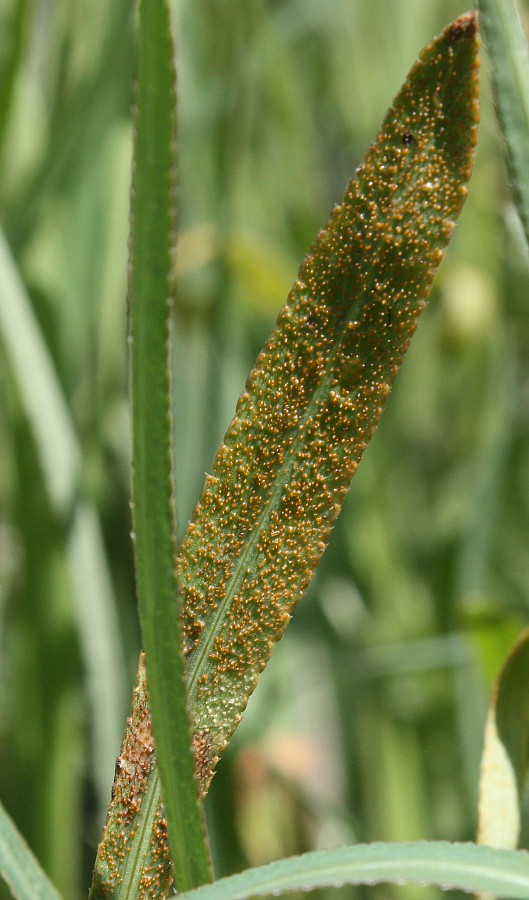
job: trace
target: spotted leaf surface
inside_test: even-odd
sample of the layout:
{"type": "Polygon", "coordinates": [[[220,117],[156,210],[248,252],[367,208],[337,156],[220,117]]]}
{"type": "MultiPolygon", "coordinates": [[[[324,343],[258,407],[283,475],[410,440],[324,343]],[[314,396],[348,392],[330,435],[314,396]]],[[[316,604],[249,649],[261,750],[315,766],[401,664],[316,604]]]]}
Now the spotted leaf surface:
{"type": "Polygon", "coordinates": [[[377,138],[303,264],[277,325],[251,373],[182,545],[177,567],[185,597],[184,631],[189,697],[195,735],[195,752],[202,789],[206,790],[212,768],[236,725],[276,641],[280,638],[320,559],[353,474],[372,435],[428,295],[431,282],[464,201],[471,169],[477,129],[477,18],[471,13],[461,16],[423,51],[384,121],[377,138]]]}
{"type": "Polygon", "coordinates": [[[154,763],[154,744],[146,685],[144,655],[140,654],[137,681],[134,689],[131,712],[121,750],[116,762],[116,772],[103,840],[99,846],[94,871],[94,876],[89,895],[90,900],[102,900],[108,898],[136,897],[145,900],[149,898],[167,896],[173,882],[173,870],[169,853],[166,823],[160,801],[158,780],[154,763]],[[140,850],[136,845],[138,835],[145,835],[140,850]],[[151,782],[151,803],[146,795],[149,778],[151,782]]]}

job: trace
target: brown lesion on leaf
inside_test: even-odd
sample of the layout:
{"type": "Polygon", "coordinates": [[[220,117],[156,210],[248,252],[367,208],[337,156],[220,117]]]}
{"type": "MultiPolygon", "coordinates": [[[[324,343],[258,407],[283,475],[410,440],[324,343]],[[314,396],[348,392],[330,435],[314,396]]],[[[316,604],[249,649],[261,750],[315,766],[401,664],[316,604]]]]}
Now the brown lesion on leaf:
{"type": "Polygon", "coordinates": [[[212,741],[209,731],[205,730],[194,734],[192,745],[195,761],[195,771],[201,799],[205,798],[214,773],[214,769],[217,759],[213,751],[212,741]]]}

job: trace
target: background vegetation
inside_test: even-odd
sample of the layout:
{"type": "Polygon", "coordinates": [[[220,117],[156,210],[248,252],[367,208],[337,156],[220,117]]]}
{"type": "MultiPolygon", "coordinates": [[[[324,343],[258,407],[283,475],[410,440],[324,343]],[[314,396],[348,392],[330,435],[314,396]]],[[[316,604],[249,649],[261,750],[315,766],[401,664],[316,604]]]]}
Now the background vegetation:
{"type": "MultiPolygon", "coordinates": [[[[520,228],[509,197],[484,66],[483,124],[470,196],[380,427],[359,470],[320,571],[269,666],[214,780],[206,806],[217,875],[305,849],[359,840],[470,839],[475,835],[478,774],[487,695],[506,649],[529,617],[529,352],[529,268],[520,228]]],[[[0,796],[64,897],[81,897],[88,885],[128,706],[139,649],[130,540],[125,303],[133,66],[133,10],[131,1],[3,0],[0,6],[0,205],[3,231],[64,392],[82,451],[79,493],[89,520],[78,556],[66,538],[70,510],[52,510],[10,352],[0,354],[0,796]]],[[[467,6],[455,0],[175,0],[174,15],[178,43],[181,213],[174,369],[179,387],[175,420],[180,528],[189,517],[245,379],[317,230],[324,224],[420,48],[467,6]]],[[[382,885],[368,895],[393,899],[400,889],[382,885]]],[[[406,888],[405,897],[436,898],[437,891],[406,888]]],[[[35,357],[27,365],[36,383],[44,376],[35,357]]],[[[9,258],[1,256],[0,287],[6,283],[9,258]]],[[[9,292],[0,301],[9,314],[9,292]]]]}

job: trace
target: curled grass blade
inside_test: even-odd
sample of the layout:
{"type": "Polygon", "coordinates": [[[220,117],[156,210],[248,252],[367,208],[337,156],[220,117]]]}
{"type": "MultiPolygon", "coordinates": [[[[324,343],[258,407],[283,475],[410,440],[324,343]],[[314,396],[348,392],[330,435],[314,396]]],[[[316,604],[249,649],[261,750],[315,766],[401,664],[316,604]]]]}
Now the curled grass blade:
{"type": "Polygon", "coordinates": [[[487,720],[480,779],[478,843],[497,847],[514,848],[518,845],[521,823],[522,795],[526,777],[529,759],[529,630],[525,630],[508,655],[493,689],[487,720]]]}
{"type": "Polygon", "coordinates": [[[284,859],[231,876],[186,894],[186,900],[245,900],[253,896],[276,896],[293,891],[352,885],[373,885],[386,882],[422,885],[436,885],[442,888],[455,888],[470,892],[478,890],[509,900],[529,900],[529,854],[523,851],[500,850],[468,844],[452,844],[444,842],[404,842],[395,844],[376,843],[308,853],[301,856],[284,859]]]}
{"type": "Polygon", "coordinates": [[[190,707],[192,711],[198,772],[204,792],[216,761],[232,733],[274,645],[281,636],[320,559],[352,477],[375,427],[428,295],[433,277],[466,195],[465,184],[471,173],[477,123],[477,15],[470,13],[459,18],[423,51],[384,121],[381,131],[301,268],[287,304],[248,381],[182,545],[177,566],[185,595],[184,634],[190,707]]]}

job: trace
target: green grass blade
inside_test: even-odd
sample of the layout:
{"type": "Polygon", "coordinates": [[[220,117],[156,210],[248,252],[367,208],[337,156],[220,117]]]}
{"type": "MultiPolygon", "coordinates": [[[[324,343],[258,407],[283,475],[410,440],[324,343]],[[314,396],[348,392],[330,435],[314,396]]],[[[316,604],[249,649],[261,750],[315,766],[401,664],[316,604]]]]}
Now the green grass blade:
{"type": "Polygon", "coordinates": [[[185,895],[187,900],[242,900],[254,896],[280,895],[292,891],[363,884],[372,885],[384,882],[428,885],[472,891],[486,891],[505,900],[529,900],[529,854],[522,851],[499,850],[468,844],[452,844],[445,842],[411,842],[392,844],[376,843],[308,853],[301,856],[284,859],[225,878],[185,895]]]}
{"type": "Polygon", "coordinates": [[[105,816],[116,754],[120,746],[123,727],[123,701],[127,694],[125,682],[125,665],[110,573],[108,568],[100,522],[94,505],[87,500],[77,503],[68,539],[67,556],[74,590],[88,682],[88,690],[94,724],[93,773],[101,819],[105,816]]]}
{"type": "Polygon", "coordinates": [[[54,367],[22,281],[2,232],[0,232],[0,334],[14,374],[20,396],[34,435],[48,492],[55,510],[64,515],[70,512],[74,491],[77,485],[80,454],[77,439],[54,367]]]}
{"type": "Polygon", "coordinates": [[[77,436],[55,367],[32,307],[31,302],[3,234],[0,229],[0,337],[18,392],[23,409],[34,437],[48,495],[55,512],[65,520],[69,517],[67,560],[76,596],[80,638],[86,664],[88,688],[91,703],[98,769],[95,776],[102,811],[106,808],[112,761],[119,745],[122,726],[121,701],[124,695],[123,673],[124,667],[121,650],[116,640],[120,635],[110,576],[97,514],[91,502],[78,502],[76,497],[81,453],[77,436]]]}
{"type": "Polygon", "coordinates": [[[175,565],[175,522],[172,475],[170,387],[168,355],[170,309],[173,286],[173,250],[175,239],[175,172],[176,166],[174,49],[170,31],[169,12],[165,0],[141,0],[139,17],[138,84],[132,205],[130,303],[132,408],[133,422],[133,513],[138,596],[154,732],[175,881],[180,891],[205,882],[211,877],[202,815],[195,776],[181,649],[180,613],[175,565]]]}
{"type": "Polygon", "coordinates": [[[275,642],[280,638],[321,557],[347,488],[376,424],[427,297],[433,276],[464,200],[472,165],[477,119],[477,16],[467,13],[424,50],[385,119],[380,134],[302,266],[288,302],[249,379],[184,541],[178,564],[185,595],[184,634],[188,665],[188,682],[201,784],[205,791],[213,767],[237,723],[275,642]]]}
{"type": "Polygon", "coordinates": [[[523,791],[527,772],[529,757],[528,737],[529,733],[529,630],[526,629],[510,652],[494,685],[488,713],[480,777],[479,818],[478,842],[496,847],[513,848],[517,846],[520,834],[523,791]]]}
{"type": "Polygon", "coordinates": [[[6,129],[13,104],[13,97],[16,80],[19,75],[22,58],[28,31],[28,23],[30,19],[28,13],[31,8],[30,0],[18,0],[12,6],[10,27],[8,31],[8,53],[0,77],[0,162],[3,155],[6,129]]]}
{"type": "Polygon", "coordinates": [[[480,15],[485,43],[491,59],[498,117],[506,142],[508,163],[513,193],[528,243],[529,237],[529,54],[526,40],[514,0],[479,0],[480,15]]]}
{"type": "Polygon", "coordinates": [[[18,900],[59,900],[60,896],[47,877],[12,821],[0,804],[0,872],[2,877],[8,884],[14,897],[18,900]]]}

